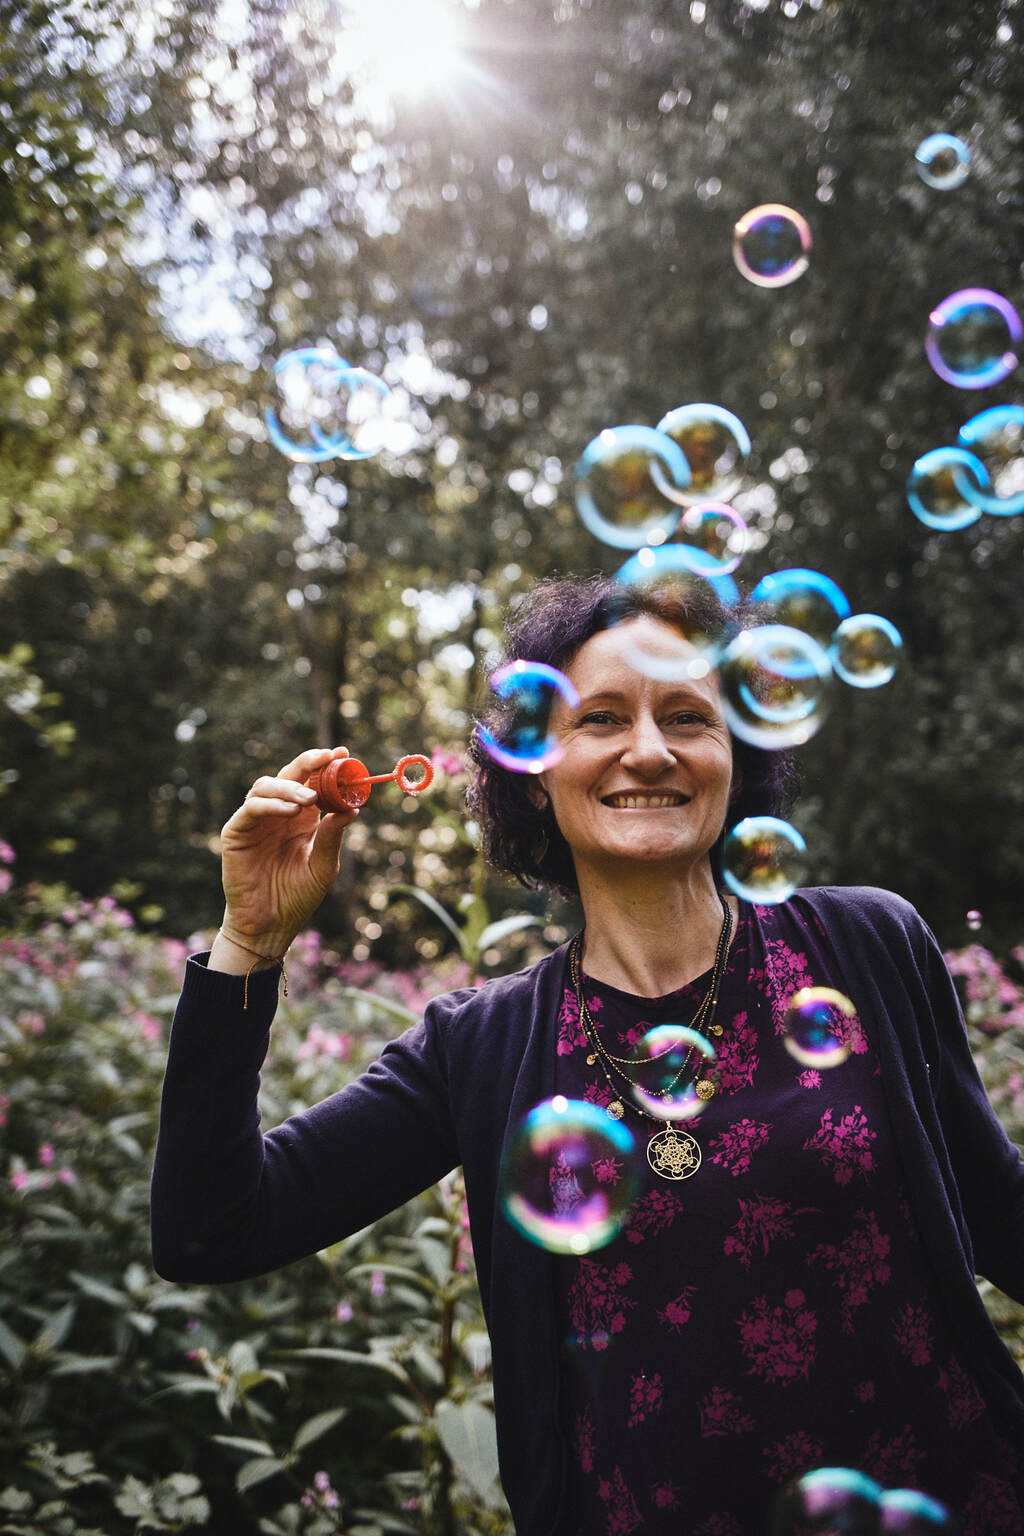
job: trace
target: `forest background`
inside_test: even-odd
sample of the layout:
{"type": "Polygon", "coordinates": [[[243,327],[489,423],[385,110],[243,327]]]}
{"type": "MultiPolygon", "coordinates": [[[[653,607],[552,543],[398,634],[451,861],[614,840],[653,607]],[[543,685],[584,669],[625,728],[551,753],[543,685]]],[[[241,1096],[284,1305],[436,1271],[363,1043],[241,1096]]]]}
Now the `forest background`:
{"type": "MultiPolygon", "coordinates": [[[[301,953],[264,1088],[271,1118],[337,1086],[444,985],[507,968],[563,939],[576,915],[483,870],[463,807],[462,755],[511,602],[543,574],[616,569],[621,556],[592,539],[572,505],[572,466],[597,431],[704,399],[736,412],[754,442],[740,507],[754,534],[739,586],[791,565],[819,569],[904,635],[901,670],[879,691],[839,690],[824,729],[799,752],[810,881],[890,885],[917,904],[954,960],[989,1089],[1011,1132],[1023,1142],[1023,519],[986,516],[955,534],[928,530],[905,503],[909,468],[984,406],[1021,401],[1020,377],[975,393],[939,381],[923,353],[928,314],[954,288],[985,285],[1024,305],[1021,14],[1017,0],[856,0],[422,0],[381,32],[359,0],[7,0],[0,15],[0,1064],[0,1306],[0,1513],[11,1531],[436,1531],[506,1530],[489,1437],[487,1363],[455,1180],[379,1229],[268,1282],[210,1292],[163,1285],[147,1263],[146,1182],[167,1024],[186,943],[219,920],[218,831],[253,778],[310,745],[342,742],[378,772],[408,751],[433,753],[445,771],[420,800],[379,789],[347,838],[342,876],[301,953]],[[325,344],[389,380],[398,409],[390,448],[364,463],[293,465],[268,444],[261,411],[274,358],[301,344],[325,344]],[[747,284],[731,262],[732,223],[764,201],[797,207],[815,240],[808,273],[774,292],[747,284]],[[916,144],[937,129],[960,134],[974,154],[970,177],[952,192],[925,187],[913,165],[916,144]]],[[[1024,1356],[1021,1311],[989,1296],[1013,1349],[1024,1356]]]]}

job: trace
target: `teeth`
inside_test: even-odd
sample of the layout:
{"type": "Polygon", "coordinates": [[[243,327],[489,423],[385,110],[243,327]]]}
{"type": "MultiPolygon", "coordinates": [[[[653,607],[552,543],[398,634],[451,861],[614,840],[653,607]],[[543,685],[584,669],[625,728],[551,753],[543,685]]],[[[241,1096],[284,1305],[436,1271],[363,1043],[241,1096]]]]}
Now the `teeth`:
{"type": "Polygon", "coordinates": [[[684,797],[677,794],[621,794],[608,797],[607,802],[612,808],[657,808],[677,806],[685,803],[684,797]]]}

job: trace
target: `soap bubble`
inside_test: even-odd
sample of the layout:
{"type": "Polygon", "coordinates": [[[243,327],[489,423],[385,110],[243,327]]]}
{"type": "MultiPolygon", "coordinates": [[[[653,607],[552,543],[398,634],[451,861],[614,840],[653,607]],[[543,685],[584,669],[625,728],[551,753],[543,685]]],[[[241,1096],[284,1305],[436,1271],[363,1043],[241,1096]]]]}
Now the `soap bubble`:
{"type": "Polygon", "coordinates": [[[786,1486],[776,1502],[770,1536],[876,1536],[879,1528],[879,1501],[883,1491],[881,1485],[867,1475],[852,1469],[826,1467],[808,1472],[786,1486]]]}
{"type": "Polygon", "coordinates": [[[761,603],[771,607],[776,622],[806,632],[823,646],[827,646],[837,625],[851,613],[851,606],[845,595],[834,581],[821,573],[803,568],[791,568],[766,575],[756,585],[750,596],[751,603],[761,603]]]}
{"type": "Polygon", "coordinates": [[[765,625],[740,632],[724,649],[718,665],[724,716],[734,734],[756,746],[772,750],[804,745],[820,728],[828,711],[833,685],[832,663],[825,649],[809,634],[785,625],[765,625]]]}
{"type": "Polygon", "coordinates": [[[539,773],[556,762],[562,756],[562,747],[550,731],[550,713],[559,696],[575,709],[579,703],[577,691],[567,677],[557,669],[546,664],[516,659],[497,669],[490,678],[490,686],[503,705],[501,723],[494,729],[482,725],[478,726],[478,738],[483,748],[496,763],[514,772],[539,773]]]}
{"type": "Polygon", "coordinates": [[[678,600],[680,620],[636,639],[629,631],[623,634],[621,653],[625,660],[643,674],[663,681],[703,680],[713,670],[725,641],[725,630],[718,625],[711,631],[699,619],[688,619],[687,612],[700,611],[698,589],[707,583],[715,586],[724,602],[734,602],[739,596],[731,577],[706,577],[694,571],[695,556],[690,547],[670,544],[640,551],[622,566],[615,578],[622,588],[624,613],[621,621],[627,625],[635,615],[628,611],[629,590],[657,591],[678,600]]]}
{"type": "Polygon", "coordinates": [[[843,620],[834,633],[829,650],[833,668],[837,676],[848,685],[863,689],[879,687],[889,682],[895,674],[902,646],[902,638],[895,626],[883,617],[867,613],[853,615],[843,620]]]}
{"type": "Polygon", "coordinates": [[[740,273],[750,282],[760,287],[777,288],[794,282],[807,270],[812,239],[808,224],[801,214],[784,205],[766,204],[751,209],[735,224],[733,234],[733,258],[740,273]]]}
{"type": "Polygon", "coordinates": [[[920,457],[913,466],[907,481],[907,501],[916,517],[927,526],[944,531],[955,531],[970,525],[980,517],[982,511],[973,498],[974,488],[980,492],[992,487],[989,473],[980,459],[963,447],[942,447],[930,451],[920,457]]]}
{"type": "Polygon", "coordinates": [[[940,190],[948,190],[959,186],[967,179],[971,164],[971,151],[963,141],[950,134],[942,132],[927,136],[918,146],[915,152],[916,167],[921,178],[927,185],[940,190]]]}
{"type": "Polygon", "coordinates": [[[991,514],[1011,516],[1024,510],[1024,406],[1009,405],[993,407],[978,414],[965,423],[958,436],[959,446],[980,458],[991,478],[991,486],[986,481],[978,487],[966,478],[961,488],[963,494],[976,506],[991,514]]]}
{"type": "Polygon", "coordinates": [[[674,1023],[666,1023],[650,1028],[631,1053],[626,1070],[634,1081],[632,1097],[641,1109],[658,1119],[675,1121],[693,1118],[705,1107],[705,1101],[697,1092],[699,1074],[704,1064],[714,1059],[714,1047],[706,1037],[690,1027],[674,1023]]]}
{"type": "Polygon", "coordinates": [[[1001,382],[1017,367],[1024,329],[1017,311],[1005,298],[986,288],[969,288],[952,293],[931,312],[925,344],[926,355],[934,371],[946,382],[965,389],[982,389],[1001,382]]]}
{"type": "Polygon", "coordinates": [[[319,440],[339,458],[346,460],[361,460],[375,455],[385,446],[387,427],[386,405],[393,393],[383,379],[363,368],[346,368],[339,377],[338,400],[339,424],[333,432],[325,430],[324,424],[313,422],[310,429],[314,440],[319,440]]]}
{"type": "Polygon", "coordinates": [[[932,1536],[939,1531],[953,1536],[958,1528],[947,1507],[922,1492],[910,1489],[885,1490],[879,1497],[880,1527],[881,1533],[897,1533],[901,1536],[932,1536]]]}
{"type": "Polygon", "coordinates": [[[570,1100],[560,1095],[536,1105],[510,1136],[503,1152],[499,1180],[501,1205],[508,1220],[525,1238],[552,1253],[585,1255],[609,1243],[623,1225],[638,1186],[632,1132],[620,1121],[613,1120],[603,1108],[589,1102],[570,1100]]]}
{"type": "Polygon", "coordinates": [[[783,1042],[790,1055],[803,1066],[821,1069],[832,1068],[844,1062],[850,1054],[850,1043],[848,1021],[856,1016],[854,1005],[845,995],[828,987],[809,987],[798,990],[790,1000],[783,1025],[783,1042]]]}
{"type": "Polygon", "coordinates": [[[680,406],[667,413],[658,424],[658,430],[668,436],[684,455],[689,469],[687,479],[670,479],[656,463],[651,472],[656,483],[666,496],[683,506],[712,501],[726,501],[741,485],[751,447],[750,439],[743,424],[733,413],[718,405],[700,402],[680,406]]]}
{"type": "Polygon", "coordinates": [[[712,587],[724,605],[731,606],[739,601],[739,590],[731,574],[703,568],[701,557],[689,545],[670,543],[654,548],[642,548],[625,563],[616,574],[616,581],[624,587],[637,587],[654,590],[678,587],[681,597],[698,582],[703,581],[712,587]]]}
{"type": "Polygon", "coordinates": [[[754,903],[771,905],[786,901],[804,878],[806,845],[801,834],[787,822],[773,816],[759,816],[743,819],[726,835],[723,851],[723,870],[725,881],[734,893],[754,903]]]}
{"type": "Polygon", "coordinates": [[[336,456],[325,440],[336,433],[340,424],[339,380],[349,365],[329,347],[308,347],[286,351],[274,364],[268,401],[264,410],[264,419],[271,442],[287,457],[297,462],[320,462],[336,456]],[[317,437],[312,436],[314,424],[318,430],[317,437]]]}
{"type": "Polygon", "coordinates": [[[575,500],[581,520],[597,538],[616,548],[632,549],[665,543],[679,521],[679,507],[665,496],[666,485],[676,490],[689,480],[690,472],[685,455],[673,441],[653,428],[640,425],[627,425],[603,430],[586,447],[575,469],[575,500]]]}
{"type": "Polygon", "coordinates": [[[695,562],[694,569],[703,574],[729,574],[737,568],[747,548],[748,536],[747,526],[741,515],[727,503],[714,501],[691,506],[684,511],[677,533],[678,540],[690,550],[695,562]]]}

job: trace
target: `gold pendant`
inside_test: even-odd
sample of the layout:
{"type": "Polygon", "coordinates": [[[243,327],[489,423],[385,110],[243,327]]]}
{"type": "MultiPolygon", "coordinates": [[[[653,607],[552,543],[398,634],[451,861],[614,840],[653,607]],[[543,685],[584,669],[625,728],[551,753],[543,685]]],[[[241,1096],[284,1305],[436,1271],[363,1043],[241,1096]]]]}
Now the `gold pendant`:
{"type": "Polygon", "coordinates": [[[606,1106],[606,1112],[612,1119],[617,1120],[621,1119],[624,1114],[624,1107],[622,1103],[617,1100],[613,1100],[610,1104],[606,1106]]]}
{"type": "Polygon", "coordinates": [[[697,1172],[701,1162],[701,1149],[695,1139],[687,1133],[678,1131],[672,1126],[650,1138],[647,1149],[647,1159],[653,1171],[666,1180],[677,1181],[685,1179],[697,1172]]]}
{"type": "Polygon", "coordinates": [[[696,1084],[695,1089],[696,1094],[699,1099],[706,1101],[713,1097],[716,1091],[716,1087],[715,1083],[708,1079],[699,1079],[696,1084]]]}
{"type": "Polygon", "coordinates": [[[597,1062],[597,1056],[593,1053],[589,1053],[586,1058],[586,1064],[589,1066],[594,1066],[597,1062]]]}

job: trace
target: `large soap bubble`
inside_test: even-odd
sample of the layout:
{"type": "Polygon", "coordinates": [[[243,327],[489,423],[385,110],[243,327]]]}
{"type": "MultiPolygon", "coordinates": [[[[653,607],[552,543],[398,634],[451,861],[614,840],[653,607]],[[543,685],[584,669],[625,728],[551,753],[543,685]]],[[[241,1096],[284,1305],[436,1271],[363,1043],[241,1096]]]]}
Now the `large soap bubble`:
{"type": "Polygon", "coordinates": [[[946,382],[965,389],[984,389],[1003,380],[1017,367],[1024,328],[1017,312],[1005,298],[988,289],[970,288],[952,293],[931,312],[925,344],[926,355],[934,371],[946,382]]]}
{"type": "Polygon", "coordinates": [[[790,999],[783,1024],[783,1042],[790,1055],[803,1066],[818,1069],[830,1069],[843,1063],[849,1057],[851,1046],[850,1021],[856,1017],[855,1005],[843,994],[828,987],[809,987],[798,990],[790,999]]]}
{"type": "Polygon", "coordinates": [[[890,621],[879,615],[862,613],[848,616],[836,629],[829,648],[834,673],[848,685],[862,689],[871,689],[888,683],[895,674],[902,647],[902,636],[890,621]]]}
{"type": "Polygon", "coordinates": [[[679,618],[639,637],[624,631],[621,652],[623,658],[640,672],[661,681],[700,681],[714,669],[727,638],[724,621],[717,620],[709,627],[708,620],[700,617],[704,610],[701,589],[711,584],[726,605],[738,600],[738,591],[731,577],[697,574],[699,558],[689,546],[666,544],[655,550],[642,549],[621,567],[616,576],[622,592],[623,622],[627,624],[636,615],[629,611],[630,591],[653,592],[675,599],[679,618]]]}
{"type": "Polygon", "coordinates": [[[684,511],[677,532],[677,539],[690,550],[695,563],[694,568],[702,575],[728,575],[737,568],[748,546],[748,528],[742,516],[727,503],[715,501],[692,505],[684,511]]]}
{"type": "Polygon", "coordinates": [[[667,497],[681,505],[726,501],[741,486],[751,448],[749,436],[743,424],[735,414],[716,404],[697,402],[677,407],[666,414],[658,424],[658,430],[668,436],[685,456],[689,471],[686,481],[670,479],[657,463],[652,470],[655,481],[667,497]]]}
{"type": "Polygon", "coordinates": [[[503,719],[495,728],[478,726],[478,739],[489,756],[501,766],[516,772],[537,774],[558,761],[562,754],[561,745],[550,729],[551,710],[558,697],[574,708],[580,703],[578,693],[568,678],[557,669],[544,663],[516,659],[497,669],[490,678],[490,687],[503,704],[503,719]]]}
{"type": "Polygon", "coordinates": [[[782,624],[762,626],[739,632],[720,655],[719,668],[723,712],[732,733],[756,746],[776,750],[805,744],[819,730],[827,714],[833,686],[833,667],[827,651],[808,633],[782,624]]]}
{"type": "Polygon", "coordinates": [[[723,872],[726,883],[734,893],[754,903],[772,905],[786,901],[801,883],[806,871],[806,843],[801,834],[785,820],[771,816],[747,817],[733,827],[726,837],[723,849],[723,872]]]}
{"type": "Polygon", "coordinates": [[[625,588],[634,587],[656,589],[677,588],[681,595],[702,581],[710,585],[722,603],[728,607],[739,602],[739,590],[730,573],[711,570],[692,546],[673,542],[654,548],[642,548],[619,568],[615,580],[625,588]]]}
{"type": "Polygon", "coordinates": [[[884,1491],[879,1498],[880,1533],[892,1533],[896,1536],[937,1536],[941,1533],[957,1536],[959,1526],[946,1506],[921,1491],[910,1489],[894,1489],[884,1491]]]}
{"type": "Polygon", "coordinates": [[[883,1491],[881,1485],[865,1473],[853,1469],[838,1467],[821,1467],[795,1479],[783,1489],[774,1506],[770,1536],[877,1536],[879,1528],[879,1501],[883,1491]]]}
{"type": "Polygon", "coordinates": [[[506,1142],[499,1175],[500,1202],[507,1218],[525,1238],[552,1253],[584,1255],[609,1243],[624,1224],[637,1188],[633,1135],[623,1122],[614,1120],[598,1105],[557,1096],[534,1107],[506,1142]]]}
{"type": "Polygon", "coordinates": [[[632,1052],[626,1070],[633,1080],[632,1097],[639,1107],[653,1117],[669,1121],[693,1119],[706,1105],[699,1091],[700,1073],[705,1064],[713,1060],[715,1053],[712,1043],[703,1035],[689,1026],[668,1022],[653,1027],[645,1033],[632,1052]]]}
{"type": "Polygon", "coordinates": [[[733,234],[733,258],[738,270],[751,283],[761,287],[778,288],[794,282],[807,270],[812,242],[810,228],[802,215],[791,208],[781,204],[765,204],[751,209],[735,224],[733,234]]]}
{"type": "Polygon", "coordinates": [[[777,623],[807,632],[823,646],[827,646],[838,623],[850,614],[851,606],[844,593],[832,579],[819,572],[803,568],[791,568],[768,574],[759,581],[751,593],[751,602],[769,606],[777,623]]]}
{"type": "Polygon", "coordinates": [[[337,458],[351,460],[368,458],[382,449],[385,437],[386,403],[393,394],[384,380],[364,369],[354,368],[327,347],[308,347],[285,352],[274,365],[264,420],[271,441],[285,456],[296,462],[320,462],[337,458]]]}
{"type": "Polygon", "coordinates": [[[980,517],[981,509],[974,498],[975,491],[982,492],[991,487],[991,479],[985,466],[977,456],[964,448],[951,446],[929,450],[914,463],[907,481],[907,501],[915,516],[928,527],[944,531],[956,531],[968,526],[980,517]]]}
{"type": "Polygon", "coordinates": [[[672,440],[656,429],[641,425],[626,425],[604,430],[588,444],[575,468],[575,499],[580,518],[595,537],[618,549],[634,549],[666,542],[679,520],[679,507],[667,496],[666,486],[677,490],[689,482],[690,472],[685,455],[672,440]]]}
{"type": "Polygon", "coordinates": [[[921,179],[930,187],[941,190],[949,190],[960,186],[966,179],[970,171],[971,161],[971,150],[962,140],[948,133],[940,132],[928,136],[919,144],[915,152],[916,168],[921,179]]]}
{"type": "Polygon", "coordinates": [[[997,515],[1012,516],[1024,511],[1024,407],[1016,405],[991,407],[975,416],[962,426],[958,438],[959,446],[981,460],[987,472],[986,480],[980,484],[966,476],[960,488],[964,496],[974,505],[987,512],[997,515]]]}

